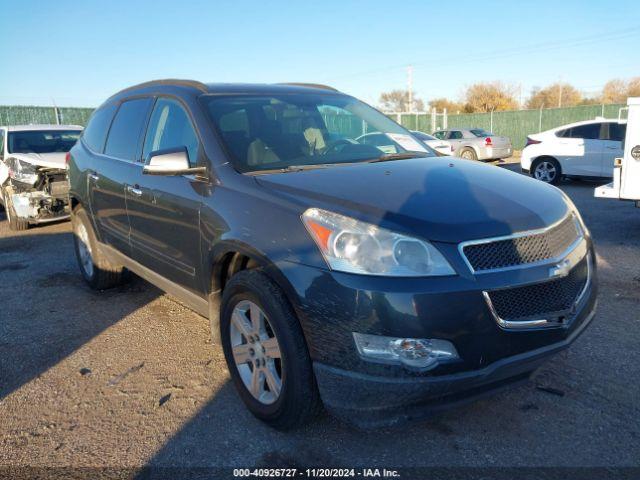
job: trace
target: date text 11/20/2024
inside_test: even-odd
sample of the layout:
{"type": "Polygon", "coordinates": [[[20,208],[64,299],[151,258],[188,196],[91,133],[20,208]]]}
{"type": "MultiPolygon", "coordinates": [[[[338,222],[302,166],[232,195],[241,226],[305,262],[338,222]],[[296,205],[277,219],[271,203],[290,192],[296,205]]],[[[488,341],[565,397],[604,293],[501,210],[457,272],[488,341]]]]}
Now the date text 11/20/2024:
{"type": "Polygon", "coordinates": [[[235,478],[258,477],[258,478],[273,477],[271,478],[286,477],[293,478],[297,477],[308,478],[354,478],[358,477],[367,478],[400,478],[400,473],[396,470],[381,468],[364,468],[360,469],[346,468],[309,468],[305,469],[287,468],[260,468],[258,469],[233,469],[233,475],[235,478]]]}

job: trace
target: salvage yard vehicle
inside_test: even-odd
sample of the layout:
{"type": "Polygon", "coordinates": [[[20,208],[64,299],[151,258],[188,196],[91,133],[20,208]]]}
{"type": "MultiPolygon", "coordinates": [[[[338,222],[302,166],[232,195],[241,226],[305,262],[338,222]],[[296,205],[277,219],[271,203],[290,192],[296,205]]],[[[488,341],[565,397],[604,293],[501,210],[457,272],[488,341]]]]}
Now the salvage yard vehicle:
{"type": "Polygon", "coordinates": [[[289,429],[307,423],[322,406],[341,419],[363,426],[389,425],[415,418],[524,380],[543,362],[572,343],[595,317],[597,287],[595,259],[591,236],[574,204],[559,189],[510,171],[476,162],[432,155],[407,130],[368,105],[329,87],[297,85],[206,84],[182,79],[148,82],[116,93],[94,112],[82,136],[70,152],[69,175],[75,248],[81,274],[94,289],[104,289],[122,282],[127,268],[173,295],[211,321],[213,342],[220,342],[238,395],[255,417],[278,429],[289,429]],[[391,154],[355,139],[364,132],[381,132],[395,140],[402,150],[391,154]],[[344,121],[328,126],[322,112],[338,112],[344,121]]]}
{"type": "Polygon", "coordinates": [[[625,136],[626,128],[626,121],[613,119],[596,118],[595,120],[583,121],[565,125],[541,133],[529,135],[521,156],[521,166],[522,172],[547,183],[556,184],[564,177],[587,178],[611,177],[614,165],[614,158],[622,156],[622,142],[625,136]]]}
{"type": "Polygon", "coordinates": [[[0,127],[0,200],[4,206],[11,230],[26,230],[32,224],[38,224],[69,218],[67,166],[65,160],[66,155],[80,135],[83,127],[72,125],[27,125],[21,126],[0,127]]]}
{"type": "Polygon", "coordinates": [[[640,208],[640,97],[629,97],[627,103],[628,117],[624,141],[621,148],[623,155],[619,158],[615,158],[612,170],[613,182],[595,189],[595,196],[602,198],[611,198],[623,200],[634,201],[636,206],[640,208]]]}
{"type": "Polygon", "coordinates": [[[451,144],[455,156],[470,160],[496,160],[510,157],[513,153],[512,143],[508,137],[498,136],[481,128],[467,128],[465,129],[458,129],[440,130],[433,133],[433,136],[441,140],[445,140],[451,144]]]}

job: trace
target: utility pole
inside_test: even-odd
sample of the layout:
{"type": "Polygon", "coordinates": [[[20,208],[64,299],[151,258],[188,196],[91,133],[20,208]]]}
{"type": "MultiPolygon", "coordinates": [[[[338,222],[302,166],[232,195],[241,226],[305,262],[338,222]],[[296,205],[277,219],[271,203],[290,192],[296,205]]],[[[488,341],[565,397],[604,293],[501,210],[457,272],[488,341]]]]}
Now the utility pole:
{"type": "Polygon", "coordinates": [[[414,66],[410,65],[407,68],[407,80],[408,102],[408,109],[411,113],[413,110],[413,67],[414,66]]]}
{"type": "Polygon", "coordinates": [[[519,108],[521,111],[524,107],[523,98],[523,89],[522,82],[520,82],[519,85],[519,108]]]}
{"type": "Polygon", "coordinates": [[[558,107],[561,108],[562,106],[562,96],[563,90],[562,79],[560,79],[558,89],[559,87],[559,94],[558,103],[558,107]]]}

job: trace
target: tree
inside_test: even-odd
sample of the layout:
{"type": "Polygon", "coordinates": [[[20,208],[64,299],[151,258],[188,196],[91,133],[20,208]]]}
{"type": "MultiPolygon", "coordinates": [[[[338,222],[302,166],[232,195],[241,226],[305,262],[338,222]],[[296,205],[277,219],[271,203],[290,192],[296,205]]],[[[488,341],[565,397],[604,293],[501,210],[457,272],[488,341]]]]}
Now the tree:
{"type": "MultiPolygon", "coordinates": [[[[640,95],[640,77],[635,77],[630,80],[629,81],[627,85],[627,97],[639,97],[640,95]]],[[[622,103],[626,102],[626,100],[622,103]]]]}
{"type": "Polygon", "coordinates": [[[495,82],[486,83],[477,83],[467,88],[465,95],[465,111],[469,113],[478,112],[485,112],[505,110],[515,110],[518,106],[515,96],[515,89],[500,82],[495,82]]]}
{"type": "Polygon", "coordinates": [[[380,95],[379,101],[381,110],[389,112],[424,111],[424,102],[417,97],[415,93],[413,95],[413,108],[410,108],[409,101],[409,92],[405,90],[393,90],[389,92],[385,92],[380,95]]]}
{"type": "Polygon", "coordinates": [[[607,82],[603,88],[601,99],[601,103],[616,103],[625,104],[628,97],[636,96],[640,96],[640,77],[634,77],[627,81],[620,79],[614,79],[607,82]]]}
{"type": "Polygon", "coordinates": [[[626,82],[620,79],[613,79],[606,83],[603,89],[601,99],[602,103],[626,103],[627,93],[628,87],[626,82]]]}
{"type": "Polygon", "coordinates": [[[431,108],[435,108],[436,110],[441,111],[446,108],[448,113],[456,113],[461,111],[464,109],[464,105],[458,102],[452,101],[445,98],[437,98],[428,102],[428,104],[431,108]]]}
{"type": "Polygon", "coordinates": [[[557,82],[542,89],[536,87],[532,90],[532,94],[527,103],[527,107],[531,109],[575,106],[582,102],[582,95],[576,88],[569,84],[557,82]]]}

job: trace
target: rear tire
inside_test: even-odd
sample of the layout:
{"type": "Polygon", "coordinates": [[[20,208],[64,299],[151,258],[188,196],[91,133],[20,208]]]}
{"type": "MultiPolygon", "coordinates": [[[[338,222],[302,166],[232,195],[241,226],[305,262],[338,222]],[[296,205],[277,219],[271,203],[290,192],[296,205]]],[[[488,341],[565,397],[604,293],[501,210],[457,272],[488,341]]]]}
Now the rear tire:
{"type": "Polygon", "coordinates": [[[25,220],[18,217],[13,206],[10,195],[5,186],[2,190],[3,200],[5,207],[6,215],[9,222],[9,228],[14,231],[26,231],[30,227],[28,220],[25,220]]]}
{"type": "Polygon", "coordinates": [[[476,152],[471,148],[462,148],[460,155],[461,158],[469,160],[477,160],[478,158],[476,152]]]}
{"type": "Polygon", "coordinates": [[[562,178],[562,170],[558,161],[552,157],[541,157],[534,161],[531,167],[531,176],[536,179],[554,185],[558,184],[562,178]]]}
{"type": "Polygon", "coordinates": [[[121,284],[125,282],[126,271],[123,266],[113,264],[100,252],[98,243],[91,223],[87,214],[83,208],[79,206],[73,210],[71,219],[74,236],[74,244],[76,256],[80,270],[84,279],[92,289],[101,290],[107,289],[121,284]]]}
{"type": "Polygon", "coordinates": [[[300,325],[282,290],[261,270],[244,270],[233,276],[224,289],[221,306],[220,331],[223,350],[234,385],[244,404],[253,415],[277,430],[290,430],[308,423],[321,410],[321,402],[304,336],[300,325]]]}

